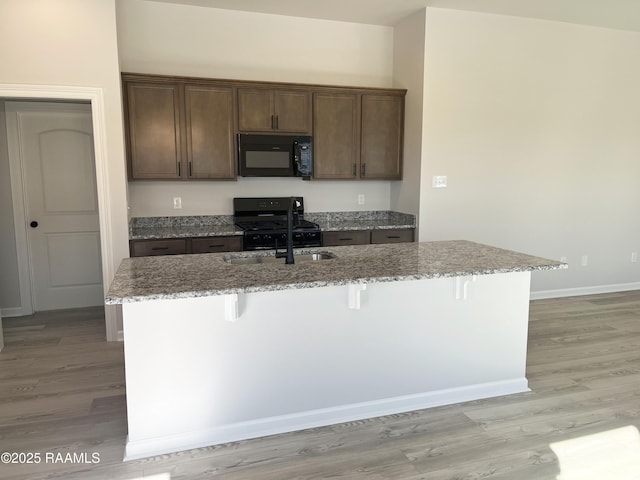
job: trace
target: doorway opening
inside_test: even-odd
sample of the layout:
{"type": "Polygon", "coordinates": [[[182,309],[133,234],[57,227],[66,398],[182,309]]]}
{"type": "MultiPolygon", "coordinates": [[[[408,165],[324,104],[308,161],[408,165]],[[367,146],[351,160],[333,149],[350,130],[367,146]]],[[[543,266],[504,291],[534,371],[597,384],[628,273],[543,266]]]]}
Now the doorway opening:
{"type": "Polygon", "coordinates": [[[21,307],[25,315],[36,312],[103,305],[104,296],[101,269],[99,222],[91,111],[90,103],[44,102],[5,102],[9,159],[20,289],[21,307]]]}
{"type": "MultiPolygon", "coordinates": [[[[101,289],[111,281],[115,272],[112,233],[113,220],[111,210],[109,179],[107,174],[106,153],[105,109],[102,89],[89,87],[12,85],[0,84],[0,100],[4,102],[30,101],[84,103],[90,106],[91,123],[93,136],[89,144],[94,156],[93,162],[98,219],[97,230],[81,239],[70,243],[79,250],[96,251],[96,245],[99,253],[98,265],[80,274],[67,271],[59,265],[55,266],[55,282],[67,281],[71,283],[84,283],[87,275],[101,278],[96,282],[86,282],[99,284],[101,289]]],[[[105,322],[108,341],[114,341],[119,339],[117,307],[105,306],[105,322]]],[[[54,247],[69,250],[69,245],[65,243],[65,238],[58,237],[52,241],[54,247]]],[[[2,310],[5,316],[14,315],[14,308],[2,310]]],[[[48,139],[54,143],[62,137],[51,135],[48,139]]],[[[31,228],[23,218],[23,229],[31,228]]],[[[24,248],[24,244],[19,241],[17,247],[24,248]]],[[[20,279],[20,283],[30,281],[29,279],[20,279]]],[[[24,260],[18,262],[22,269],[24,260]]],[[[3,210],[6,210],[4,204],[6,200],[3,197],[3,210]]],[[[24,304],[21,298],[20,305],[24,304]]]]}

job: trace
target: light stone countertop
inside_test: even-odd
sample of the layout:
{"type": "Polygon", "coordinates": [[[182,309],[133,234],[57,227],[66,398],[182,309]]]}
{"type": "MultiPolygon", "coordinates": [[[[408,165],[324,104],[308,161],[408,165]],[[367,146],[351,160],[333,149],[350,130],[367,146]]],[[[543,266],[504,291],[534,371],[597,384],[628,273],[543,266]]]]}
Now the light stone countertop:
{"type": "Polygon", "coordinates": [[[308,213],[304,215],[306,219],[317,223],[322,231],[342,231],[365,230],[392,229],[410,229],[416,227],[415,216],[410,214],[392,211],[357,211],[355,212],[328,212],[308,213]]]}
{"type": "Polygon", "coordinates": [[[149,227],[135,227],[131,229],[130,240],[164,239],[198,237],[235,236],[239,236],[243,235],[243,231],[231,223],[231,225],[191,225],[171,226],[149,227]]]}
{"type": "Polygon", "coordinates": [[[144,217],[131,219],[129,236],[130,240],[162,239],[175,238],[224,236],[243,235],[243,231],[234,225],[233,219],[233,215],[217,215],[213,216],[184,216],[162,217],[144,217]]]}
{"type": "MultiPolygon", "coordinates": [[[[206,237],[243,235],[243,231],[234,225],[234,215],[213,215],[211,216],[140,217],[132,219],[130,226],[129,239],[134,240],[163,239],[196,237],[206,237]]],[[[357,211],[353,212],[313,212],[304,214],[305,219],[317,223],[322,231],[341,231],[391,229],[408,229],[416,227],[414,215],[391,211],[357,211]]]]}
{"type": "Polygon", "coordinates": [[[323,247],[296,250],[296,253],[324,251],[335,254],[336,258],[314,262],[299,262],[293,265],[274,263],[241,265],[224,262],[227,257],[274,255],[272,251],[158,256],[130,258],[123,260],[107,293],[105,304],[117,304],[164,299],[189,298],[237,293],[260,292],[353,284],[400,281],[567,268],[565,263],[462,240],[452,241],[323,247]]]}
{"type": "Polygon", "coordinates": [[[317,222],[322,232],[335,231],[355,231],[362,230],[366,231],[377,230],[400,229],[411,229],[415,228],[415,224],[407,223],[399,223],[395,220],[383,219],[379,219],[375,220],[337,220],[333,221],[329,220],[318,220],[317,222]]]}

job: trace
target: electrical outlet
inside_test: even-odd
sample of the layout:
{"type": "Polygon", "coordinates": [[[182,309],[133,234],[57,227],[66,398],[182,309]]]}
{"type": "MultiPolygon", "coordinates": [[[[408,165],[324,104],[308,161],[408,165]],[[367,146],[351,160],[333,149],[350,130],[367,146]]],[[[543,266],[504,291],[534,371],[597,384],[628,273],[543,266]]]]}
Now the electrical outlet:
{"type": "Polygon", "coordinates": [[[583,267],[588,265],[588,255],[584,254],[581,258],[581,266],[583,266],[583,267]]]}
{"type": "Polygon", "coordinates": [[[637,252],[632,252],[631,255],[631,261],[632,263],[636,263],[638,260],[638,256],[637,252]]]}
{"type": "Polygon", "coordinates": [[[181,209],[182,207],[181,197],[174,197],[173,200],[173,208],[176,209],[181,209]]]}
{"type": "Polygon", "coordinates": [[[447,186],[447,176],[433,176],[432,183],[433,188],[446,188],[447,186]]]}
{"type": "Polygon", "coordinates": [[[365,195],[363,194],[359,194],[357,198],[358,202],[358,205],[364,205],[365,203],[365,195]]]}

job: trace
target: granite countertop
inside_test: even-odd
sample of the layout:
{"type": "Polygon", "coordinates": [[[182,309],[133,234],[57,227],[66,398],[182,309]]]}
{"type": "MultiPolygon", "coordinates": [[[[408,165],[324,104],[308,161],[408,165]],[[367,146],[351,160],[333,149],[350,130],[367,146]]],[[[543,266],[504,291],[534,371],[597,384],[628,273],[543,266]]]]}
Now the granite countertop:
{"type": "MultiPolygon", "coordinates": [[[[209,216],[142,217],[134,218],[130,224],[129,239],[136,240],[198,237],[230,236],[242,235],[243,231],[234,225],[234,217],[230,215],[213,215],[209,216]]],[[[321,212],[305,213],[305,219],[317,223],[322,231],[374,230],[379,229],[404,229],[415,228],[415,215],[391,211],[358,211],[356,212],[321,212]]]]}
{"type": "Polygon", "coordinates": [[[385,219],[376,219],[372,220],[320,220],[316,221],[322,231],[347,231],[368,230],[391,229],[408,229],[415,228],[415,224],[405,223],[399,223],[393,220],[385,219]]]}
{"type": "Polygon", "coordinates": [[[467,241],[452,241],[347,246],[304,249],[296,252],[320,251],[333,253],[337,258],[315,262],[301,262],[291,265],[277,263],[255,264],[230,264],[225,262],[225,258],[242,256],[273,255],[273,251],[180,255],[129,258],[123,260],[106,295],[106,305],[155,300],[199,297],[248,292],[259,292],[364,283],[372,283],[543,270],[567,268],[566,263],[533,256],[467,241]]]}
{"type": "Polygon", "coordinates": [[[205,237],[242,235],[244,232],[234,225],[233,216],[229,215],[217,215],[215,216],[186,216],[164,217],[142,217],[132,219],[130,226],[129,236],[130,240],[162,239],[171,238],[205,237]]]}
{"type": "Polygon", "coordinates": [[[311,213],[305,214],[305,218],[310,221],[317,223],[322,231],[339,231],[362,230],[395,229],[410,229],[416,227],[415,216],[410,214],[392,211],[358,211],[354,212],[327,212],[311,213]]]}
{"type": "Polygon", "coordinates": [[[131,229],[130,238],[132,240],[161,239],[174,238],[201,237],[230,236],[239,235],[243,235],[244,232],[231,223],[230,225],[207,225],[203,226],[189,225],[158,227],[136,227],[131,229]]]}

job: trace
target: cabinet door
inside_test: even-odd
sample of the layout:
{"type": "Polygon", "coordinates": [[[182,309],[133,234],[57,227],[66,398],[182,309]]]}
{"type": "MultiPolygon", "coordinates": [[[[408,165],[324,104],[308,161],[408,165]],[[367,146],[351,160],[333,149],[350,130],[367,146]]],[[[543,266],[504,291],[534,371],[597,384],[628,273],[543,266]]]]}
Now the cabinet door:
{"type": "Polygon", "coordinates": [[[162,239],[160,240],[136,240],[130,242],[130,255],[133,257],[147,256],[168,255],[183,254],[187,253],[186,244],[186,239],[162,239]]]}
{"type": "Polygon", "coordinates": [[[404,100],[402,96],[382,95],[372,95],[368,94],[362,96],[362,127],[361,148],[361,177],[368,179],[401,179],[401,172],[404,106],[404,100]]]}
{"type": "Polygon", "coordinates": [[[204,253],[225,252],[238,251],[242,251],[242,236],[229,236],[227,237],[217,237],[195,238],[192,239],[191,250],[193,254],[204,253]]]}
{"type": "Polygon", "coordinates": [[[237,91],[238,99],[238,129],[242,132],[269,132],[273,131],[275,121],[274,117],[273,94],[271,90],[261,89],[246,89],[242,88],[237,91]]]}
{"type": "Polygon", "coordinates": [[[371,243],[375,244],[386,243],[390,243],[413,242],[414,238],[414,229],[384,229],[382,230],[373,230],[371,233],[371,243]]]}
{"type": "Polygon", "coordinates": [[[311,132],[311,96],[309,92],[299,91],[274,91],[274,98],[275,130],[279,132],[285,132],[305,134],[311,132]]]}
{"type": "Polygon", "coordinates": [[[358,95],[350,94],[316,93],[314,97],[314,175],[315,179],[354,179],[359,177],[359,99],[358,95]]]}
{"type": "Polygon", "coordinates": [[[370,244],[370,232],[363,230],[361,231],[347,231],[323,232],[322,237],[322,242],[323,246],[334,246],[351,245],[370,244]]]}
{"type": "Polygon", "coordinates": [[[181,139],[180,104],[179,85],[158,85],[130,83],[126,85],[128,130],[129,172],[131,179],[177,179],[181,177],[181,164],[182,158],[181,139]]]}
{"type": "Polygon", "coordinates": [[[236,177],[235,166],[233,116],[233,89],[224,87],[185,86],[186,135],[188,168],[187,178],[232,179],[236,177]]]}
{"type": "Polygon", "coordinates": [[[311,132],[311,97],[309,92],[280,90],[238,88],[238,131],[243,132],[268,132],[305,134],[311,132]]]}

